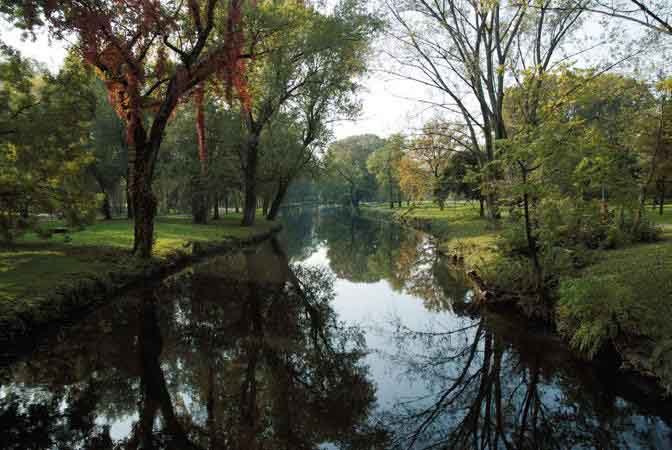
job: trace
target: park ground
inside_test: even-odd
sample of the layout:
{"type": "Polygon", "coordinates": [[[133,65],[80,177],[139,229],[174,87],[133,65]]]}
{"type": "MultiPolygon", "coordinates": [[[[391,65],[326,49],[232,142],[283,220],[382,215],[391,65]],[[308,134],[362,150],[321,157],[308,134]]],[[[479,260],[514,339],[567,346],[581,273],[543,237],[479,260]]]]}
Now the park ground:
{"type": "MultiPolygon", "coordinates": [[[[660,240],[652,243],[628,245],[613,250],[595,250],[590,252],[588,265],[575,273],[560,278],[556,304],[556,316],[558,329],[580,353],[591,357],[610,340],[616,340],[619,334],[651,344],[637,370],[656,376],[667,390],[672,392],[672,323],[669,319],[672,315],[672,205],[667,205],[663,216],[651,211],[648,217],[661,227],[660,240]]],[[[500,256],[496,245],[499,232],[491,227],[486,219],[479,217],[478,204],[462,203],[449,204],[442,210],[428,202],[409,207],[390,209],[388,204],[366,204],[362,209],[364,216],[384,217],[425,229],[440,239],[441,250],[450,255],[457,254],[463,256],[467,265],[472,268],[487,267],[500,256]]]]}
{"type": "MultiPolygon", "coordinates": [[[[26,314],[47,305],[42,304],[51,301],[53,294],[81,281],[112,273],[140,271],[148,263],[139,261],[130,255],[133,242],[133,223],[122,218],[106,221],[100,221],[79,231],[69,230],[65,233],[52,234],[50,238],[44,239],[33,233],[26,234],[8,246],[0,247],[0,320],[9,319],[16,315],[26,314]]],[[[214,220],[206,225],[194,225],[189,217],[170,216],[157,218],[155,228],[155,255],[149,264],[159,264],[177,252],[189,252],[192,242],[202,243],[244,240],[270,231],[277,224],[260,218],[254,227],[240,227],[241,215],[232,213],[219,220],[214,220]]],[[[61,228],[62,224],[58,222],[49,222],[44,228],[61,228]]]]}

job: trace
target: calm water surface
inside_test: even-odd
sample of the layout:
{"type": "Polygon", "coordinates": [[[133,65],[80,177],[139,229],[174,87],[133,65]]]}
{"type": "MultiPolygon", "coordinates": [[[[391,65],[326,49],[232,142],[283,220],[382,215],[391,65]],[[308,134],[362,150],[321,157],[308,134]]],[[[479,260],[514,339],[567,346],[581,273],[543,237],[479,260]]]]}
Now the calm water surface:
{"type": "Polygon", "coordinates": [[[550,334],[513,317],[469,314],[470,293],[459,273],[451,271],[428,236],[395,226],[353,219],[329,210],[304,210],[286,214],[284,235],[255,249],[209,259],[163,281],[127,294],[39,343],[32,351],[3,353],[5,362],[0,365],[0,448],[15,449],[463,449],[672,448],[672,407],[611,368],[593,368],[571,357],[564,346],[550,334]]]}

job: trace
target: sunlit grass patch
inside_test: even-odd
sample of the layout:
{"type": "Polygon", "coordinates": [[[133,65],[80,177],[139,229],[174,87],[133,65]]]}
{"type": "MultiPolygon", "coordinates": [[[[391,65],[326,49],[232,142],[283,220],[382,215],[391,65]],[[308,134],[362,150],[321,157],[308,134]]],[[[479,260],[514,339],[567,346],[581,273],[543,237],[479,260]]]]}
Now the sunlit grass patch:
{"type": "MultiPolygon", "coordinates": [[[[131,248],[133,244],[133,223],[128,220],[100,221],[80,231],[52,235],[51,239],[43,240],[35,234],[28,234],[9,247],[0,248],[0,300],[12,300],[47,294],[57,286],[90,275],[128,268],[131,248]]],[[[232,215],[205,225],[193,225],[189,217],[179,217],[157,218],[155,229],[155,258],[161,259],[173,251],[184,249],[191,242],[218,241],[233,238],[243,239],[271,229],[275,224],[260,218],[254,227],[240,227],[240,215],[232,215]]],[[[63,226],[57,222],[49,224],[52,228],[63,226]]]]}
{"type": "Polygon", "coordinates": [[[365,207],[378,213],[410,221],[420,221],[429,224],[431,233],[440,239],[442,250],[450,254],[458,254],[464,257],[467,263],[474,266],[484,264],[496,257],[497,253],[495,245],[498,233],[487,220],[479,215],[479,206],[477,202],[456,202],[448,201],[443,210],[431,202],[420,202],[416,204],[400,208],[390,209],[388,204],[382,203],[372,204],[365,207]]]}

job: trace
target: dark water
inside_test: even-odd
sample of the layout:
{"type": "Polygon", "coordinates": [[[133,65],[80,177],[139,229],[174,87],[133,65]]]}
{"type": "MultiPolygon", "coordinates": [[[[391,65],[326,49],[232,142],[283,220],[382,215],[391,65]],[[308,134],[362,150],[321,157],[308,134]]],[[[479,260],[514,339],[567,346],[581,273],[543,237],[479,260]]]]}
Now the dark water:
{"type": "Polygon", "coordinates": [[[667,402],[653,397],[610,368],[594,368],[574,359],[554,336],[512,317],[468,315],[469,292],[461,276],[450,271],[428,236],[395,226],[354,220],[329,211],[307,210],[285,215],[286,231],[280,239],[251,250],[208,260],[152,286],[127,294],[40,343],[35,350],[6,357],[0,369],[0,447],[15,449],[371,449],[404,448],[431,449],[672,448],[671,409],[667,402]]]}

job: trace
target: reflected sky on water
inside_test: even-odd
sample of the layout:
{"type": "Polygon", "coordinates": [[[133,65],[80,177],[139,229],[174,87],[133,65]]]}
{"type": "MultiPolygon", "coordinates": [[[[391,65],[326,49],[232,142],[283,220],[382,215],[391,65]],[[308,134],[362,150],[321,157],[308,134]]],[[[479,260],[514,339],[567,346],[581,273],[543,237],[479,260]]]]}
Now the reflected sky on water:
{"type": "Polygon", "coordinates": [[[469,313],[470,292],[461,272],[450,268],[429,236],[393,225],[352,218],[333,210],[294,210],[284,215],[285,229],[278,239],[241,252],[208,259],[165,280],[122,296],[21,354],[8,356],[0,369],[0,448],[183,449],[247,449],[522,448],[671,448],[670,407],[628,377],[616,376],[612,368],[593,367],[575,359],[556,337],[515,317],[469,313]]]}

